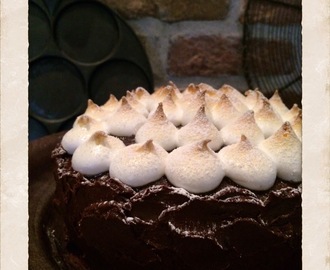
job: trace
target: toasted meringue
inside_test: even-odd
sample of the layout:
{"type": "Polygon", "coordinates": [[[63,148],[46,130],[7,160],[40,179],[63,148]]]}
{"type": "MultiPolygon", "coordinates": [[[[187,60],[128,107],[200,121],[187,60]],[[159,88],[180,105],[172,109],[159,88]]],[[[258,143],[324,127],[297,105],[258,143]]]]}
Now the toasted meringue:
{"type": "Polygon", "coordinates": [[[152,93],[152,97],[154,101],[155,104],[158,104],[163,101],[166,97],[172,90],[173,89],[172,86],[168,85],[167,86],[163,86],[158,88],[152,93]]]}
{"type": "MultiPolygon", "coordinates": [[[[174,124],[176,126],[182,125],[181,124],[181,120],[183,111],[182,110],[175,100],[178,100],[178,98],[175,93],[174,91],[171,91],[165,98],[162,102],[163,106],[163,110],[168,120],[174,124]]],[[[151,114],[152,114],[156,111],[158,107],[158,105],[156,109],[155,108],[151,114]]]]}
{"type": "Polygon", "coordinates": [[[254,116],[254,113],[251,109],[241,116],[234,121],[230,123],[220,130],[220,133],[224,143],[226,145],[234,144],[239,142],[241,138],[241,135],[245,135],[248,139],[253,145],[258,145],[264,138],[263,132],[256,123],[254,116]]]}
{"type": "Polygon", "coordinates": [[[142,87],[138,87],[134,90],[133,94],[138,101],[143,104],[145,108],[149,111],[151,110],[152,102],[151,94],[144,88],[142,87]]]}
{"type": "Polygon", "coordinates": [[[133,144],[117,151],[115,155],[113,156],[109,170],[111,177],[118,179],[129,186],[134,187],[142,186],[155,181],[162,177],[165,171],[165,161],[168,154],[162,147],[156,144],[150,140],[142,144],[133,144]]]}
{"type": "Polygon", "coordinates": [[[194,95],[198,93],[198,92],[202,92],[200,88],[193,83],[190,83],[185,89],[182,94],[184,95],[182,96],[193,95],[194,95]]]}
{"type": "Polygon", "coordinates": [[[65,133],[61,141],[62,146],[69,154],[73,154],[77,147],[84,142],[88,140],[93,133],[97,131],[103,131],[107,132],[109,130],[108,129],[104,122],[101,122],[94,119],[86,115],[80,115],[82,116],[78,116],[72,127],[69,131],[65,133]]]}
{"type": "Polygon", "coordinates": [[[108,170],[111,158],[117,150],[125,147],[124,143],[119,139],[115,137],[107,135],[107,134],[101,131],[97,131],[87,141],[77,147],[73,154],[72,159],[72,165],[73,169],[87,176],[95,175],[104,172],[108,170]]]}
{"type": "Polygon", "coordinates": [[[225,126],[231,122],[235,120],[242,115],[242,113],[238,111],[229,99],[226,94],[223,94],[220,98],[218,102],[214,105],[211,111],[212,115],[212,120],[215,126],[219,129],[223,128],[225,126]]]}
{"type": "Polygon", "coordinates": [[[221,182],[224,176],[224,171],[221,165],[220,159],[217,156],[207,145],[210,140],[203,140],[203,141],[190,144],[180,147],[172,151],[167,157],[166,162],[165,173],[168,179],[174,186],[183,188],[188,191],[194,193],[202,193],[210,191],[216,188],[221,182]]]}
{"type": "Polygon", "coordinates": [[[277,132],[273,135],[260,143],[259,147],[262,150],[272,158],[277,166],[277,173],[278,177],[284,180],[289,181],[296,182],[300,182],[302,177],[302,146],[301,142],[296,135],[293,130],[289,122],[285,122],[277,132]]]}
{"type": "Polygon", "coordinates": [[[177,130],[173,123],[168,120],[163,110],[163,105],[164,104],[160,103],[156,111],[148,118],[147,122],[140,127],[136,133],[135,138],[136,142],[140,143],[145,142],[149,140],[152,140],[162,146],[165,150],[170,151],[174,149],[177,145],[177,130]]]}
{"type": "Polygon", "coordinates": [[[266,190],[272,187],[276,179],[276,166],[272,159],[262,151],[251,144],[247,138],[243,134],[240,141],[240,142],[222,148],[218,154],[226,174],[230,179],[240,185],[253,190],[266,190]]]}
{"type": "Polygon", "coordinates": [[[110,94],[109,98],[101,107],[105,110],[111,114],[112,113],[116,111],[120,105],[121,101],[117,101],[119,100],[112,94],[110,94]]]}
{"type": "Polygon", "coordinates": [[[84,114],[96,120],[103,120],[106,116],[107,118],[108,111],[107,111],[101,106],[99,106],[90,99],[88,99],[88,102],[86,110],[84,114]]]}
{"type": "Polygon", "coordinates": [[[197,112],[194,118],[191,122],[179,129],[178,134],[178,145],[181,146],[194,142],[197,142],[203,140],[210,140],[209,147],[213,150],[217,150],[221,147],[223,143],[222,139],[218,130],[213,123],[209,121],[205,113],[205,106],[202,105],[197,112]]]}
{"type": "Polygon", "coordinates": [[[146,117],[139,113],[134,109],[132,107],[127,100],[126,97],[122,97],[120,106],[107,120],[107,122],[110,127],[110,134],[117,136],[129,136],[134,135],[139,128],[147,121],[146,117]]]}
{"type": "Polygon", "coordinates": [[[297,104],[294,104],[291,109],[284,114],[283,117],[283,121],[287,121],[292,122],[300,113],[301,115],[302,110],[299,108],[297,104]]]}
{"type": "Polygon", "coordinates": [[[214,88],[210,85],[205,83],[200,83],[196,86],[202,91],[205,91],[206,95],[205,96],[208,101],[208,99],[211,100],[218,99],[219,95],[219,91],[214,88]]]}
{"type": "Polygon", "coordinates": [[[222,93],[220,94],[226,94],[238,111],[243,112],[243,113],[247,111],[248,109],[248,108],[245,104],[245,97],[243,94],[233,87],[225,84],[218,90],[222,93]]]}
{"type": "Polygon", "coordinates": [[[276,90],[272,96],[269,100],[269,101],[272,106],[279,114],[282,118],[289,110],[284,103],[280,95],[278,90],[276,90]]]}
{"type": "Polygon", "coordinates": [[[265,138],[267,138],[273,134],[280,128],[283,123],[281,118],[278,114],[273,108],[265,97],[260,97],[260,106],[257,105],[256,107],[260,107],[255,110],[254,117],[258,126],[260,127],[264,134],[265,138]]]}
{"type": "Polygon", "coordinates": [[[261,95],[263,98],[263,94],[257,89],[253,90],[249,89],[251,90],[247,90],[244,94],[245,94],[245,103],[248,108],[248,109],[252,110],[255,106],[261,95]]]}
{"type": "Polygon", "coordinates": [[[139,113],[146,117],[148,116],[149,112],[142,103],[137,100],[133,94],[129,91],[127,91],[126,94],[126,98],[128,102],[132,107],[134,109],[139,113]]]}
{"type": "Polygon", "coordinates": [[[169,81],[169,85],[172,87],[172,91],[174,95],[172,96],[178,99],[182,98],[182,93],[176,85],[171,81],[169,81]]]}
{"type": "Polygon", "coordinates": [[[299,139],[301,142],[302,138],[302,112],[300,111],[298,115],[293,119],[290,122],[290,123],[292,127],[292,128],[299,139]]]}
{"type": "MultiPolygon", "coordinates": [[[[203,105],[205,106],[205,91],[201,91],[196,88],[198,90],[187,90],[190,88],[188,87],[183,94],[182,103],[180,104],[183,111],[183,113],[181,123],[183,126],[187,124],[191,121],[192,121],[196,114],[199,108],[203,105]]],[[[190,87],[192,89],[196,89],[191,86],[190,87]]]]}

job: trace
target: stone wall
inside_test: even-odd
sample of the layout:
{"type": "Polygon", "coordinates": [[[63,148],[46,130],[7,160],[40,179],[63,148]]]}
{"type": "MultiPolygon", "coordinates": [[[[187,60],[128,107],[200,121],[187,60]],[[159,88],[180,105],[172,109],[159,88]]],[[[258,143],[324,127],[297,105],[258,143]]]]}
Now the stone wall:
{"type": "MultiPolygon", "coordinates": [[[[247,0],[126,0],[117,1],[113,0],[101,0],[122,16],[133,29],[141,41],[149,58],[154,75],[154,82],[156,87],[166,84],[171,80],[180,87],[185,87],[190,81],[197,84],[201,82],[208,83],[215,87],[219,87],[226,82],[243,91],[248,88],[247,82],[244,75],[242,58],[243,52],[243,16],[247,0]]],[[[251,17],[253,23],[271,20],[272,13],[266,12],[258,13],[251,17]]],[[[265,47],[265,53],[262,57],[267,61],[266,54],[274,48],[282,45],[275,42],[269,48],[265,47]]],[[[276,0],[285,4],[295,3],[300,0],[276,0]]],[[[290,52],[290,44],[283,44],[283,52],[290,52]]],[[[274,18],[274,24],[291,23],[289,15],[287,21],[278,22],[274,18]]],[[[266,70],[258,70],[258,72],[280,72],[271,68],[266,70]]],[[[262,40],[256,40],[257,46],[265,46],[262,40]]]]}

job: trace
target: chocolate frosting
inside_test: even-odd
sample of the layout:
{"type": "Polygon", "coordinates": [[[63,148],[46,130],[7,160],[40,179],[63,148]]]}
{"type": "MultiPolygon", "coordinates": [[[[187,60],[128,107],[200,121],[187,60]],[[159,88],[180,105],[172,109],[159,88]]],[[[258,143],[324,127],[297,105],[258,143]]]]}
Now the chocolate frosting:
{"type": "Polygon", "coordinates": [[[71,157],[59,146],[52,152],[57,165],[56,180],[56,190],[53,202],[59,217],[64,219],[66,230],[60,246],[71,269],[125,269],[132,267],[136,269],[301,269],[301,184],[290,183],[277,179],[271,190],[260,192],[252,191],[237,185],[226,177],[217,189],[206,194],[193,195],[181,188],[173,187],[164,176],[153,184],[133,189],[106,173],[87,178],[71,168],[71,157]]]}

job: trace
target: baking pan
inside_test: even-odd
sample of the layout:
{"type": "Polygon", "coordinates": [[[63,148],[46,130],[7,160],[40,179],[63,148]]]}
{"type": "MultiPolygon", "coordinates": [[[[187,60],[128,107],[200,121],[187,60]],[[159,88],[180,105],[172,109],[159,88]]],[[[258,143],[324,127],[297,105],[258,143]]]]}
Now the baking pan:
{"type": "Polygon", "coordinates": [[[111,94],[119,98],[124,95],[126,91],[141,86],[151,92],[153,88],[153,79],[151,67],[144,49],[136,35],[120,16],[103,4],[96,1],[75,1],[67,0],[63,1],[29,0],[29,7],[29,139],[32,140],[48,134],[53,133],[70,128],[74,119],[86,109],[88,99],[92,99],[96,103],[100,105],[106,102],[111,94]]]}

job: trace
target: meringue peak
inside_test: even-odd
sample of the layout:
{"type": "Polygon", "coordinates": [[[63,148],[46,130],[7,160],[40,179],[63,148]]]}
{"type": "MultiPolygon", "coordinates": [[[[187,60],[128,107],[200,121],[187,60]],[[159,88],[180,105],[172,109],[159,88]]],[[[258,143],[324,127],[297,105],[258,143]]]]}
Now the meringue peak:
{"type": "Polygon", "coordinates": [[[210,85],[205,83],[200,83],[197,86],[201,91],[205,91],[207,95],[212,96],[217,96],[218,91],[210,85]]]}
{"type": "Polygon", "coordinates": [[[117,107],[119,103],[118,99],[112,94],[110,94],[109,99],[105,102],[107,103],[104,103],[102,107],[106,109],[108,109],[115,110],[117,107]]]}
{"type": "Polygon", "coordinates": [[[133,144],[126,147],[118,150],[116,154],[111,161],[109,172],[112,177],[120,179],[121,181],[130,186],[135,187],[142,186],[155,181],[162,177],[165,172],[165,160],[168,154],[163,148],[155,144],[150,140],[143,144],[133,144]]]}
{"type": "Polygon", "coordinates": [[[268,137],[278,130],[278,129],[282,124],[282,120],[280,116],[278,114],[273,108],[268,100],[264,97],[260,97],[258,102],[259,104],[260,105],[256,105],[256,109],[254,117],[256,121],[256,122],[263,132],[266,138],[268,137]]]}
{"type": "Polygon", "coordinates": [[[118,136],[129,136],[134,135],[139,128],[147,121],[146,117],[137,111],[131,106],[126,97],[121,97],[121,104],[117,110],[113,113],[111,117],[107,119],[108,124],[110,128],[110,134],[118,136]]]}
{"type": "Polygon", "coordinates": [[[108,135],[104,132],[102,131],[98,131],[96,132],[91,136],[89,140],[93,140],[94,141],[96,145],[102,145],[106,146],[107,145],[106,143],[106,139],[108,135]]]}
{"type": "Polygon", "coordinates": [[[155,151],[155,147],[153,143],[153,140],[149,139],[151,140],[148,140],[140,146],[137,150],[137,151],[142,152],[153,152],[155,151]]]}
{"type": "Polygon", "coordinates": [[[288,121],[290,122],[294,120],[299,114],[301,114],[302,111],[297,104],[294,104],[288,112],[284,115],[283,114],[283,119],[284,121],[288,121]]]}
{"type": "Polygon", "coordinates": [[[301,163],[302,156],[301,155],[302,147],[301,142],[293,130],[290,123],[286,121],[277,132],[265,140],[260,143],[259,147],[267,154],[273,159],[277,166],[277,171],[278,177],[284,180],[289,181],[297,182],[301,181],[302,172],[301,163]]]}
{"type": "Polygon", "coordinates": [[[179,98],[177,96],[174,91],[173,91],[169,93],[162,102],[163,110],[168,120],[172,122],[175,126],[179,126],[181,123],[182,110],[181,109],[177,103],[179,98]]]}
{"type": "Polygon", "coordinates": [[[87,103],[87,107],[86,111],[97,109],[99,109],[99,106],[90,99],[88,99],[87,103]]]}
{"type": "Polygon", "coordinates": [[[240,92],[236,89],[230,86],[225,84],[219,90],[221,94],[226,94],[238,111],[242,112],[246,112],[248,109],[248,108],[245,104],[245,96],[240,92]]]}
{"type": "Polygon", "coordinates": [[[173,88],[174,87],[166,85],[168,86],[163,86],[157,89],[156,90],[152,95],[155,100],[159,103],[159,102],[163,101],[163,100],[172,90],[173,88]]]}
{"type": "Polygon", "coordinates": [[[242,133],[240,141],[240,145],[244,145],[244,148],[253,148],[253,146],[247,137],[243,134],[242,133]]]}
{"type": "Polygon", "coordinates": [[[287,122],[284,122],[279,131],[275,133],[275,136],[283,137],[286,138],[293,135],[294,133],[294,132],[290,123],[291,122],[285,121],[287,122]]]}
{"type": "Polygon", "coordinates": [[[192,83],[191,82],[185,90],[184,90],[183,94],[193,94],[193,95],[200,91],[199,87],[192,83]]]}
{"type": "Polygon", "coordinates": [[[74,126],[79,126],[77,127],[85,128],[89,129],[92,123],[96,122],[95,121],[94,119],[87,115],[82,115],[80,116],[79,116],[75,122],[74,126]]]}
{"type": "Polygon", "coordinates": [[[240,141],[242,133],[249,139],[252,144],[256,145],[261,142],[264,138],[263,133],[259,127],[256,123],[254,116],[254,112],[252,110],[248,110],[247,112],[242,115],[232,122],[231,122],[220,130],[221,135],[225,144],[227,145],[236,143],[240,141]]]}
{"type": "Polygon", "coordinates": [[[89,116],[95,119],[99,120],[103,119],[106,115],[106,111],[101,107],[95,103],[90,99],[88,99],[87,106],[87,107],[84,114],[89,116]]]}
{"type": "Polygon", "coordinates": [[[197,149],[201,151],[211,151],[211,150],[208,146],[209,142],[211,142],[211,140],[209,139],[207,139],[202,141],[198,143],[197,144],[197,149]]]}
{"type": "Polygon", "coordinates": [[[101,131],[97,131],[90,136],[88,140],[81,143],[76,149],[73,154],[72,159],[72,168],[80,172],[84,175],[95,175],[107,171],[112,158],[115,154],[117,150],[125,147],[124,143],[119,139],[115,137],[107,135],[106,133],[101,131]]]}
{"type": "Polygon", "coordinates": [[[249,109],[253,109],[256,105],[260,97],[264,97],[262,93],[257,88],[254,90],[248,90],[244,93],[246,97],[245,100],[245,102],[247,106],[249,109]]]}
{"type": "Polygon", "coordinates": [[[236,119],[240,116],[242,115],[242,113],[238,111],[226,94],[222,94],[218,101],[216,102],[211,111],[212,117],[213,122],[218,129],[220,129],[227,125],[229,123],[236,119]]]}
{"type": "Polygon", "coordinates": [[[149,120],[152,121],[168,121],[163,109],[163,103],[161,103],[163,102],[159,103],[157,108],[154,113],[150,115],[149,120]]]}
{"type": "Polygon", "coordinates": [[[202,193],[210,191],[216,188],[221,182],[224,176],[224,172],[219,159],[216,154],[207,147],[207,140],[204,140],[182,146],[172,151],[168,156],[166,160],[165,173],[168,179],[174,186],[183,188],[188,191],[194,193],[202,193]],[[209,177],[205,177],[206,174],[209,177]]]}
{"type": "Polygon", "coordinates": [[[274,94],[272,96],[269,100],[270,103],[273,107],[279,114],[282,117],[287,113],[289,109],[287,108],[282,99],[279,93],[279,90],[275,90],[274,94]]]}
{"type": "Polygon", "coordinates": [[[150,95],[150,94],[145,88],[141,87],[137,87],[134,92],[138,99],[140,99],[144,97],[149,97],[150,95]]]}
{"type": "Polygon", "coordinates": [[[246,136],[242,135],[240,141],[234,144],[226,146],[220,150],[218,154],[226,174],[233,181],[242,186],[255,190],[266,190],[273,186],[276,178],[276,166],[272,159],[266,155],[263,151],[252,145],[246,136]]]}
{"type": "Polygon", "coordinates": [[[201,105],[192,121],[178,130],[178,144],[181,146],[190,143],[202,140],[207,139],[211,140],[210,145],[209,145],[211,149],[216,150],[220,148],[223,142],[219,132],[215,125],[207,118],[205,111],[205,105],[201,105]]]}
{"type": "Polygon", "coordinates": [[[121,99],[121,104],[120,108],[124,110],[130,110],[134,109],[132,107],[125,96],[124,95],[121,99]]]}
{"type": "Polygon", "coordinates": [[[120,101],[121,101],[121,103],[119,107],[118,108],[117,112],[133,112],[137,114],[139,113],[134,107],[127,97],[123,96],[120,101]]]}
{"type": "Polygon", "coordinates": [[[170,150],[174,149],[177,145],[177,130],[173,123],[168,120],[163,110],[163,104],[160,102],[156,110],[147,120],[136,132],[135,139],[138,143],[142,143],[148,140],[152,140],[159,144],[166,150],[170,150]]]}

